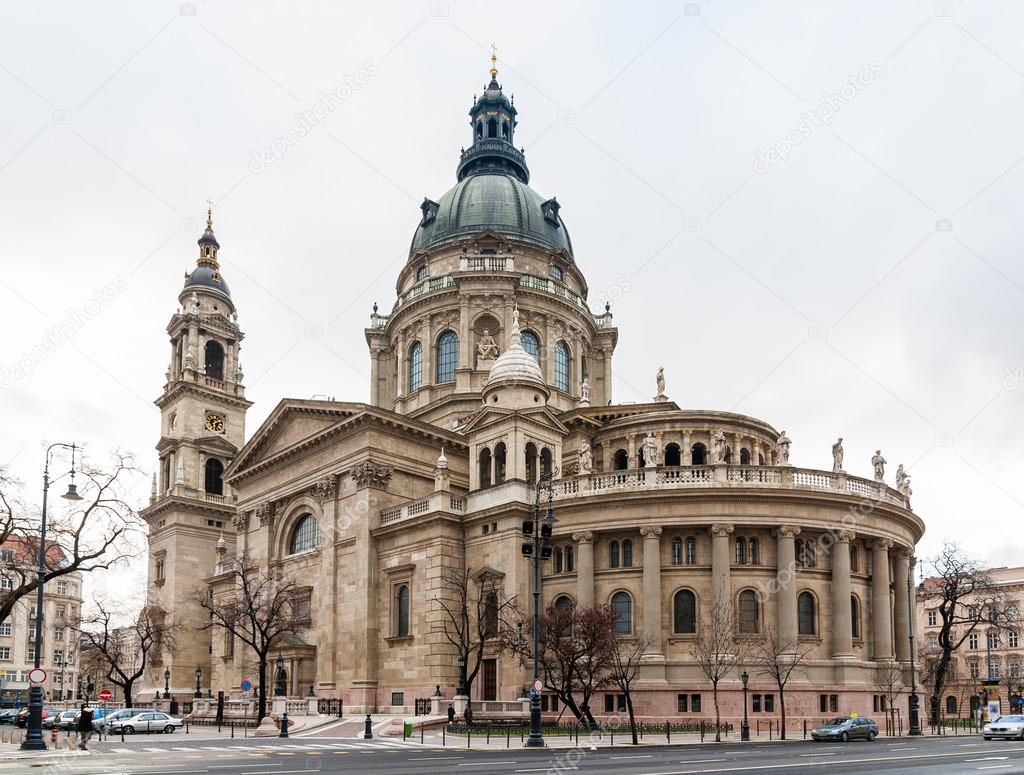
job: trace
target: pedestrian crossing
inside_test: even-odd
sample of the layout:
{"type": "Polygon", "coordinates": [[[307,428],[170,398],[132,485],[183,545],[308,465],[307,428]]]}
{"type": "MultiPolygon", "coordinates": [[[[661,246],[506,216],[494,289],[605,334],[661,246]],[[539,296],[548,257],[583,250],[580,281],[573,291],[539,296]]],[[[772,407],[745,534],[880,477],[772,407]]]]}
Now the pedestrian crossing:
{"type": "Polygon", "coordinates": [[[94,746],[93,751],[102,754],[109,754],[127,755],[165,753],[198,754],[210,751],[221,753],[245,752],[252,754],[269,754],[283,752],[293,753],[302,752],[321,752],[361,750],[387,750],[400,749],[409,750],[415,746],[396,740],[377,739],[311,743],[280,743],[276,740],[259,745],[231,744],[216,746],[203,745],[185,746],[94,746]]]}

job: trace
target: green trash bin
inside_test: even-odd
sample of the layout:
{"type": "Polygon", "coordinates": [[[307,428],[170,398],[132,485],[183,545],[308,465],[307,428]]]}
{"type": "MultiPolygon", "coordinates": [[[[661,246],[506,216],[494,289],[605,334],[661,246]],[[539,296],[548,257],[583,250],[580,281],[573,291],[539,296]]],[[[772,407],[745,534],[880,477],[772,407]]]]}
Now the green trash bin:
{"type": "Polygon", "coordinates": [[[411,722],[405,722],[404,724],[403,739],[410,739],[413,734],[413,726],[411,722]]]}

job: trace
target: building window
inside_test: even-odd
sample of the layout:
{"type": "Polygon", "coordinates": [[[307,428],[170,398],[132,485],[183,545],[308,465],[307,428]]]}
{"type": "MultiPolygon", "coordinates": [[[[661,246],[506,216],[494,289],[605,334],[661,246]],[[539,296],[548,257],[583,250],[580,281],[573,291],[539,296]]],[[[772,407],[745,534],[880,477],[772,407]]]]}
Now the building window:
{"type": "Polygon", "coordinates": [[[633,563],[632,541],[629,539],[622,540],[622,567],[632,567],[633,563]]]}
{"type": "Polygon", "coordinates": [[[60,665],[64,663],[64,650],[55,650],[53,653],[53,664],[60,665]]]}
{"type": "Polygon", "coordinates": [[[927,612],[927,620],[928,626],[937,626],[937,611],[933,609],[927,612]]]}
{"type": "Polygon", "coordinates": [[[613,540],[609,544],[609,568],[616,568],[620,567],[620,549],[618,541],[613,540]]]}
{"type": "Polygon", "coordinates": [[[15,554],[14,550],[8,549],[0,549],[0,562],[13,562],[15,559],[15,554]]]}
{"type": "Polygon", "coordinates": [[[978,637],[977,633],[971,633],[968,637],[968,648],[972,650],[978,650],[978,637]]]}
{"type": "Polygon", "coordinates": [[[851,634],[854,639],[861,639],[860,618],[860,606],[859,601],[855,596],[851,596],[851,634]]]}
{"type": "Polygon", "coordinates": [[[206,460],[205,467],[205,477],[204,488],[206,493],[217,495],[223,495],[223,483],[222,476],[224,469],[224,465],[219,459],[211,457],[206,460]]]}
{"type": "Polygon", "coordinates": [[[162,558],[155,560],[155,580],[158,584],[162,584],[165,580],[165,560],[162,558]]]}
{"type": "Polygon", "coordinates": [[[570,389],[570,356],[569,349],[565,342],[560,340],[556,343],[555,352],[555,388],[567,393],[570,389]]]}
{"type": "Polygon", "coordinates": [[[701,694],[690,694],[690,702],[691,712],[696,713],[701,712],[701,694]]]}
{"type": "Polygon", "coordinates": [[[677,694],[677,713],[684,713],[688,712],[688,694],[677,694]]]}
{"type": "Polygon", "coordinates": [[[9,577],[5,576],[0,576],[0,590],[11,590],[13,586],[12,581],[9,577]]]}
{"type": "Polygon", "coordinates": [[[745,564],[746,560],[746,540],[742,537],[737,537],[735,540],[735,563],[739,565],[745,564]]]}
{"type": "Polygon", "coordinates": [[[574,572],[574,550],[571,545],[565,547],[564,551],[565,563],[565,570],[568,574],[574,572]]]}
{"type": "Polygon", "coordinates": [[[0,625],[0,637],[11,637],[12,633],[12,626],[10,622],[5,622],[0,625]]]}
{"type": "Polygon", "coordinates": [[[958,715],[958,705],[957,698],[952,695],[946,697],[946,714],[950,716],[954,716],[958,715]]]}
{"type": "Polygon", "coordinates": [[[800,594],[798,598],[798,631],[800,635],[814,635],[816,631],[815,600],[812,594],[805,591],[800,594]]]}
{"type": "Polygon", "coordinates": [[[614,453],[613,460],[613,466],[614,470],[626,470],[628,467],[628,452],[624,449],[619,449],[614,453]]]}
{"type": "Polygon", "coordinates": [[[550,275],[556,280],[561,282],[564,281],[564,271],[562,267],[557,265],[553,264],[550,269],[550,275]]]}
{"type": "Polygon", "coordinates": [[[1019,636],[1017,632],[1012,630],[1007,632],[1007,646],[1010,648],[1018,648],[1019,640],[1019,636]]]}
{"type": "Polygon", "coordinates": [[[540,361],[540,350],[539,339],[534,332],[528,330],[521,333],[521,342],[524,349],[539,363],[540,361]]]}
{"type": "Polygon", "coordinates": [[[624,694],[604,694],[604,707],[606,713],[621,712],[625,712],[626,708],[626,700],[624,694]]]}
{"type": "Polygon", "coordinates": [[[437,352],[436,383],[442,383],[454,381],[458,357],[458,336],[452,331],[446,331],[438,338],[436,350],[437,352]]]}
{"type": "Polygon", "coordinates": [[[416,269],[416,280],[417,282],[425,280],[428,278],[428,268],[425,264],[421,266],[416,269]]]}
{"type": "Polygon", "coordinates": [[[756,594],[753,590],[743,590],[739,596],[739,629],[740,633],[756,633],[760,632],[759,606],[756,594]]]}
{"type": "Polygon", "coordinates": [[[205,375],[217,380],[224,380],[224,351],[221,345],[217,342],[213,340],[208,340],[205,345],[205,375]]]}
{"type": "Polygon", "coordinates": [[[392,692],[391,697],[391,707],[400,707],[404,706],[404,692],[392,692]]]}
{"type": "Polygon", "coordinates": [[[563,552],[561,547],[554,547],[553,552],[553,567],[555,573],[563,573],[563,552]]]}
{"type": "Polygon", "coordinates": [[[682,565],[682,540],[677,537],[672,539],[671,546],[671,565],[682,565]]]}
{"type": "Polygon", "coordinates": [[[681,465],[681,451],[679,445],[675,443],[671,443],[665,446],[664,454],[663,465],[669,467],[677,467],[681,465]]]}
{"type": "Polygon", "coordinates": [[[762,695],[758,693],[753,693],[751,699],[751,711],[754,713],[760,713],[762,710],[762,705],[761,701],[762,699],[762,695]]]}
{"type": "Polygon", "coordinates": [[[972,679],[978,679],[980,675],[980,671],[979,664],[976,660],[970,661],[970,675],[972,679]]]}
{"type": "Polygon", "coordinates": [[[0,661],[11,661],[11,647],[0,647],[0,661]]]}
{"type": "Polygon", "coordinates": [[[821,694],[819,697],[819,712],[824,713],[838,713],[838,695],[834,694],[829,695],[825,694],[821,694]]]}
{"type": "Polygon", "coordinates": [[[65,637],[65,627],[58,627],[54,629],[54,641],[63,641],[65,637]]]}
{"type": "Polygon", "coordinates": [[[691,447],[691,457],[692,465],[707,465],[707,449],[705,445],[698,442],[691,447]]]}
{"type": "Polygon", "coordinates": [[[1019,662],[1015,661],[1010,663],[1009,669],[1009,673],[1010,677],[1016,679],[1020,678],[1021,674],[1021,667],[1019,662]]]}
{"type": "Polygon", "coordinates": [[[697,562],[697,550],[696,539],[692,537],[687,537],[685,545],[685,563],[688,565],[695,565],[697,562]]]}
{"type": "Polygon", "coordinates": [[[289,542],[289,554],[294,554],[314,548],[319,545],[319,533],[317,520],[310,514],[306,514],[300,517],[291,535],[289,542]]]}
{"type": "Polygon", "coordinates": [[[395,635],[398,637],[407,637],[410,633],[410,611],[409,586],[404,584],[398,587],[395,594],[395,635]]]}
{"type": "Polygon", "coordinates": [[[612,596],[611,605],[616,618],[615,623],[615,629],[619,634],[632,634],[632,600],[629,594],[625,592],[617,592],[612,596]]]}
{"type": "Polygon", "coordinates": [[[674,632],[680,634],[696,634],[696,596],[691,590],[681,590],[674,595],[673,615],[674,632]]]}
{"type": "Polygon", "coordinates": [[[34,662],[35,658],[35,646],[30,646],[27,651],[27,655],[26,659],[30,662],[34,662]]]}
{"type": "Polygon", "coordinates": [[[857,546],[851,543],[849,551],[850,555],[850,565],[851,573],[855,573],[859,572],[859,552],[857,546]]]}
{"type": "Polygon", "coordinates": [[[749,564],[757,565],[760,561],[759,552],[759,542],[757,538],[750,538],[748,541],[748,552],[749,564]]]}
{"type": "Polygon", "coordinates": [[[68,595],[69,586],[67,581],[62,580],[57,582],[56,589],[56,594],[65,596],[68,595]]]}
{"type": "Polygon", "coordinates": [[[989,632],[986,637],[987,641],[987,648],[991,649],[995,649],[999,648],[999,641],[998,634],[989,632]]]}
{"type": "Polygon", "coordinates": [[[409,373],[408,386],[409,392],[416,392],[422,385],[422,370],[423,354],[422,345],[418,340],[412,344],[409,353],[409,373]]]}

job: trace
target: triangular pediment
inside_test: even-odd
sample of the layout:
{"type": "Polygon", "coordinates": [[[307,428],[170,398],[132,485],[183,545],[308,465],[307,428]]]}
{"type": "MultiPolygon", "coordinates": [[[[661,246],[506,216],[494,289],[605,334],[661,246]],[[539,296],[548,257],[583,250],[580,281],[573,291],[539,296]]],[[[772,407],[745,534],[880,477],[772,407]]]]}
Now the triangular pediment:
{"type": "Polygon", "coordinates": [[[546,406],[521,410],[511,410],[506,408],[485,406],[461,429],[463,434],[468,434],[512,418],[555,430],[564,435],[568,433],[568,429],[555,412],[546,406]]]}

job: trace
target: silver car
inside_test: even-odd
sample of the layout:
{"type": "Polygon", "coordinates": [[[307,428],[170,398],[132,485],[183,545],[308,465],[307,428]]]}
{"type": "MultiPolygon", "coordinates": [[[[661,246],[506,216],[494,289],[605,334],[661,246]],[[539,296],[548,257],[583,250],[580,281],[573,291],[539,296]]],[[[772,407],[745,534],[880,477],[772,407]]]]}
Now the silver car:
{"type": "Polygon", "coordinates": [[[181,727],[183,722],[180,718],[175,718],[161,712],[146,711],[127,718],[114,718],[107,727],[108,734],[129,734],[155,732],[173,733],[177,728],[181,727]]]}
{"type": "Polygon", "coordinates": [[[1000,716],[988,722],[983,728],[982,735],[985,740],[1000,739],[1011,739],[1024,740],[1024,715],[1009,715],[1005,716],[1000,716]]]}

